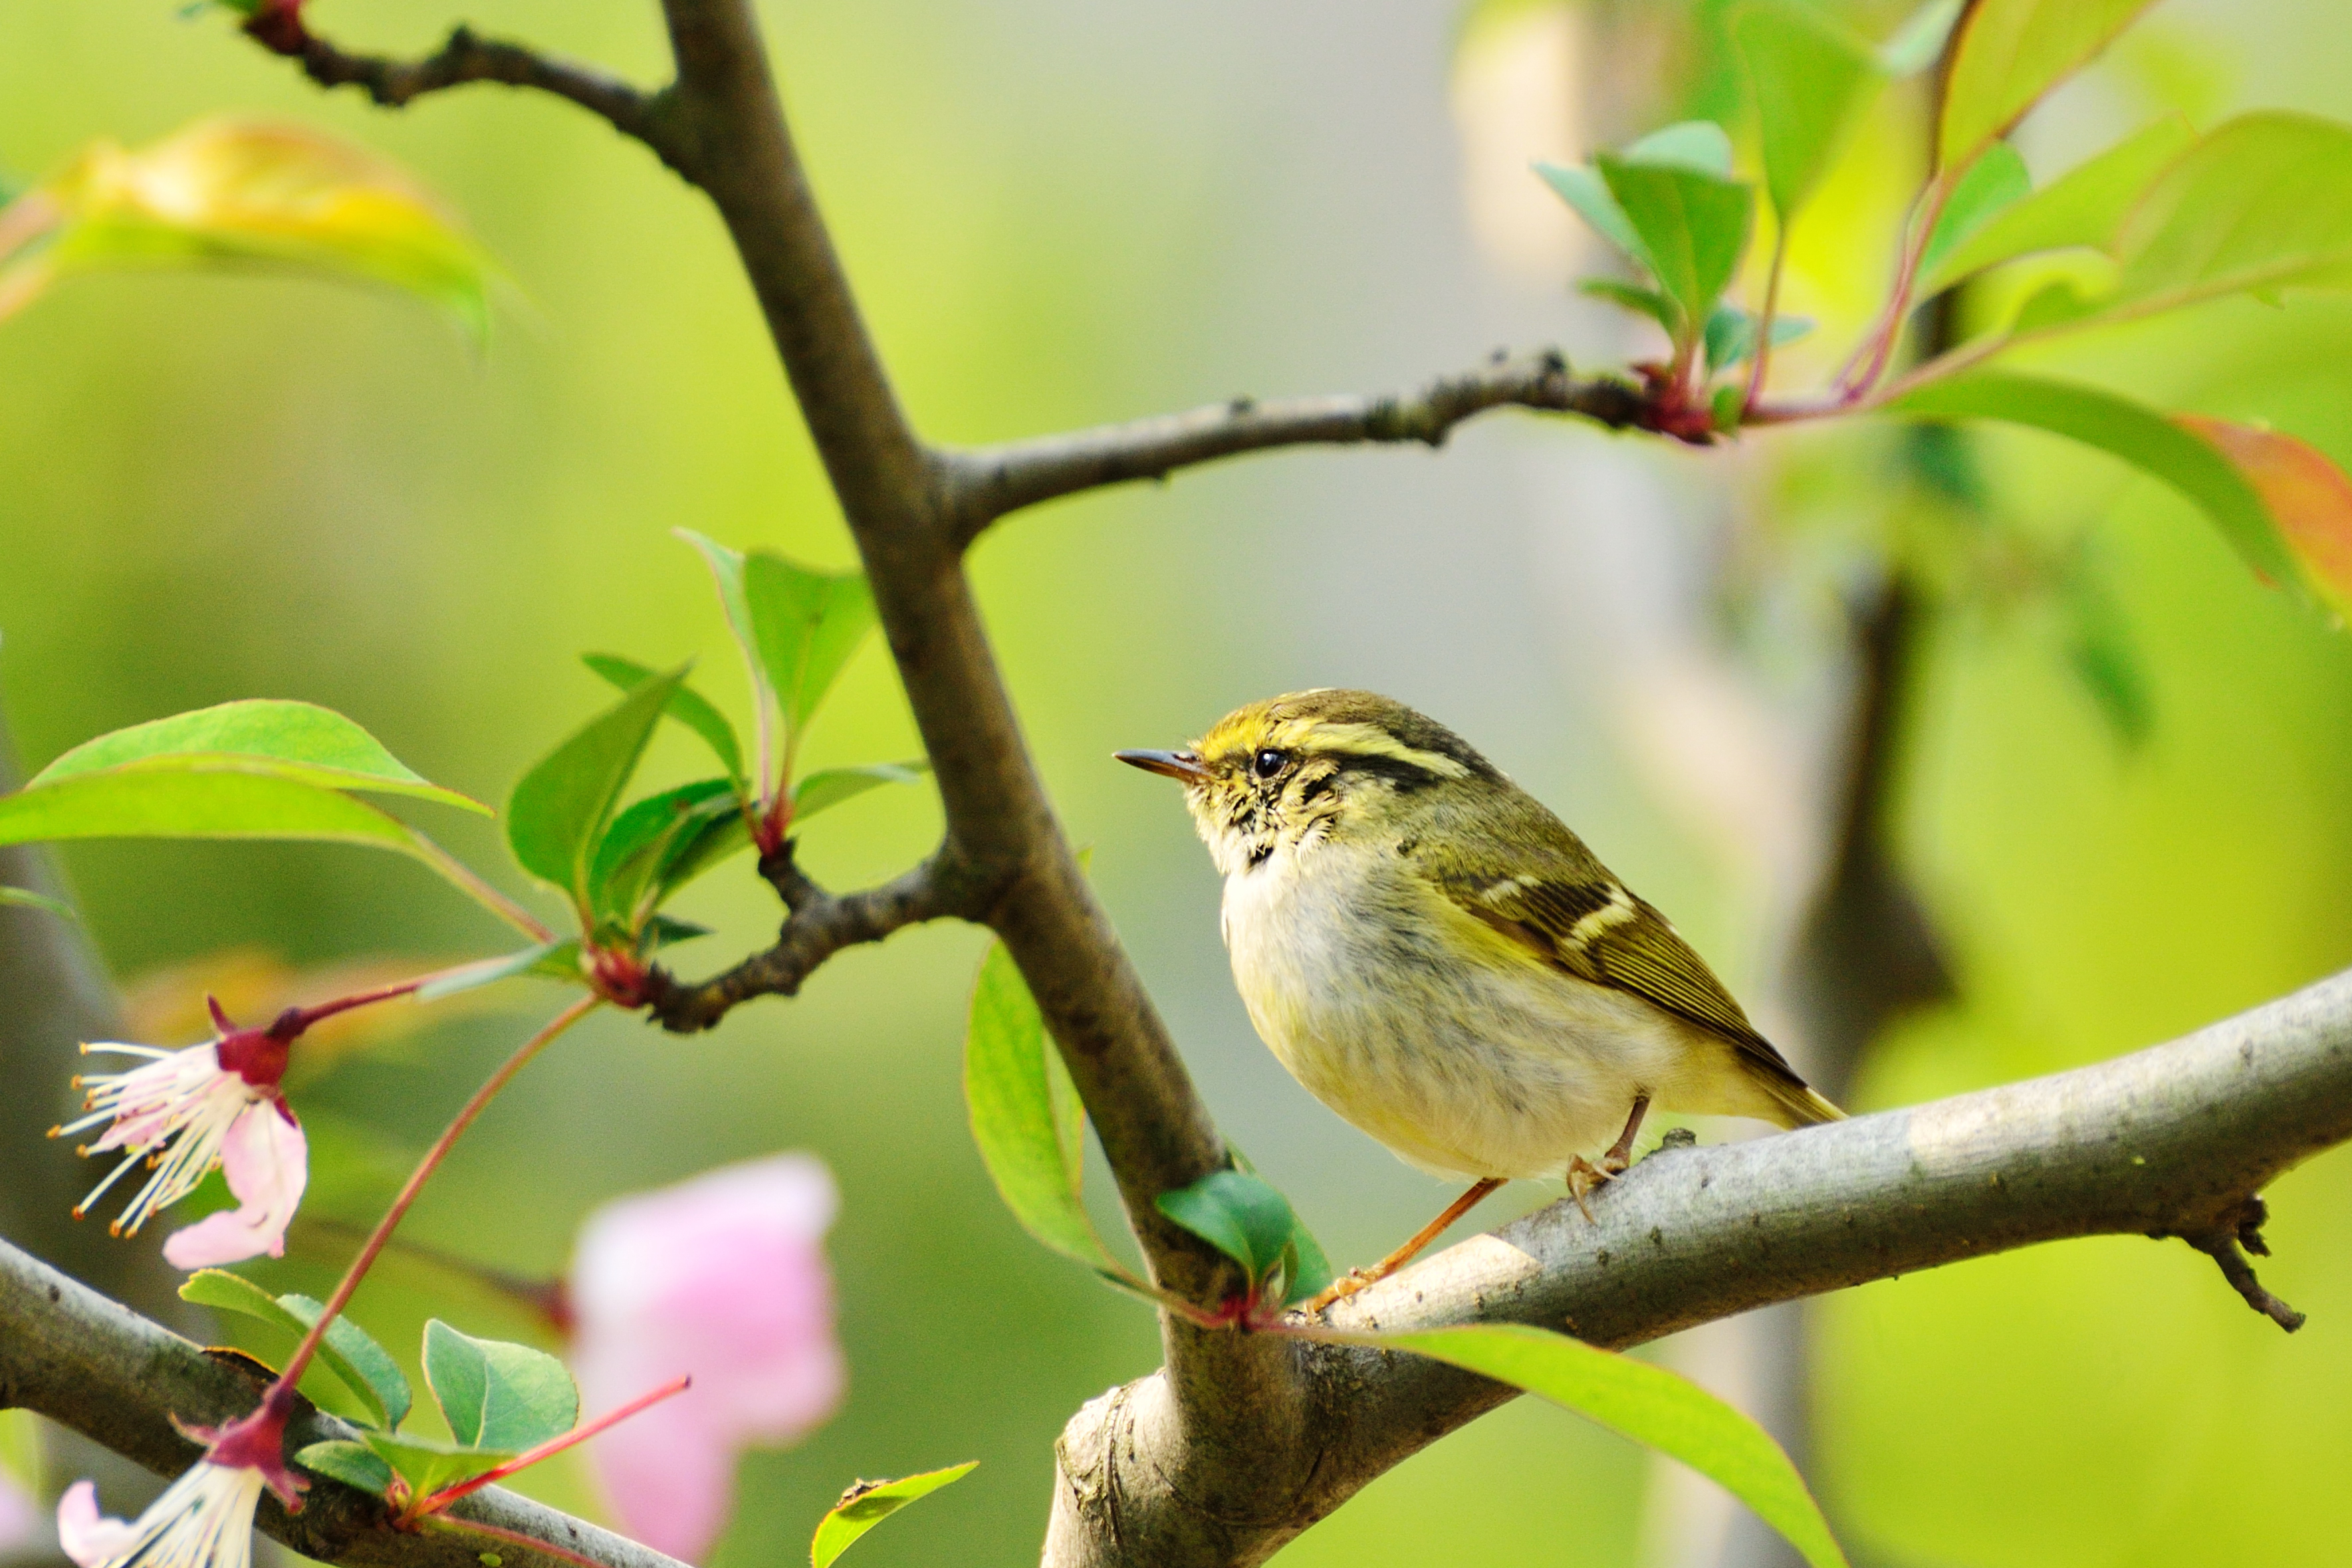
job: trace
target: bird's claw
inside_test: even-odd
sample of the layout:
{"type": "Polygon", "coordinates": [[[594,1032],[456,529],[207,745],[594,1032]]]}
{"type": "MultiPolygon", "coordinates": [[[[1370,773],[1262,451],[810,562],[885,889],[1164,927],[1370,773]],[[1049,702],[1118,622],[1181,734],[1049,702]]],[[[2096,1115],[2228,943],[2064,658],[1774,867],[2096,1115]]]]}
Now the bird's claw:
{"type": "Polygon", "coordinates": [[[1597,1165],[1580,1156],[1573,1157],[1567,1168],[1566,1178],[1569,1194],[1587,1221],[1593,1222],[1594,1217],[1588,1201],[1588,1196],[1628,1169],[1630,1161],[1612,1152],[1597,1165]]]}
{"type": "Polygon", "coordinates": [[[1362,1291],[1381,1278],[1381,1274],[1358,1267],[1335,1280],[1321,1291],[1296,1310],[1311,1318],[1328,1307],[1362,1291]]]}

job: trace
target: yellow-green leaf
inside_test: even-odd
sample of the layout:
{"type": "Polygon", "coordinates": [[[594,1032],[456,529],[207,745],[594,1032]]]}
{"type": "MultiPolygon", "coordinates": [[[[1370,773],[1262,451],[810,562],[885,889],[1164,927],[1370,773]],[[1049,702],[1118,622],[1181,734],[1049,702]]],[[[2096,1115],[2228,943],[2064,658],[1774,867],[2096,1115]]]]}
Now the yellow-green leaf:
{"type": "Polygon", "coordinates": [[[1958,171],[2008,131],[2041,99],[2091,59],[2153,0],[1979,0],[1961,23],[1946,86],[1938,141],[1938,170],[1958,171]]]}
{"type": "Polygon", "coordinates": [[[1730,32],[1746,63],[1761,138],[1767,190],[1784,225],[1811,193],[1859,109],[1883,82],[1871,51],[1814,7],[1786,0],[1751,0],[1731,17],[1730,32]]]}
{"type": "Polygon", "coordinates": [[[1126,1278],[1105,1248],[1085,1207],[1081,1186],[1086,1113],[1029,989],[1007,950],[1000,943],[990,946],[975,985],[967,1035],[965,1085],[972,1134],[984,1163],[1004,1202],[1026,1230],[1045,1245],[1109,1277],[1126,1278]]]}
{"type": "Polygon", "coordinates": [[[887,1518],[916,1500],[959,1480],[976,1468],[978,1460],[880,1483],[859,1482],[852,1487],[819,1523],[811,1543],[811,1568],[828,1568],[851,1544],[887,1518]]]}
{"type": "Polygon", "coordinates": [[[140,764],[166,766],[218,761],[232,767],[249,763],[278,777],[341,789],[412,795],[488,815],[490,808],[452,789],[431,783],[403,764],[362,727],[331,709],[299,701],[242,699],[144,723],[105,734],[61,754],[27,783],[36,789],[67,777],[140,764]]]}
{"type": "Polygon", "coordinates": [[[1914,389],[1888,404],[1889,412],[1918,417],[1992,420],[2036,427],[2103,449],[2162,480],[2198,504],[2258,576],[2302,593],[2305,581],[2259,489],[2216,446],[2152,410],[2101,389],[1979,368],[1914,389]]]}
{"type": "Polygon", "coordinates": [[[61,174],[21,196],[0,217],[0,319],[22,307],[58,277],[110,267],[204,265],[263,266],[389,286],[420,298],[454,318],[478,343],[488,335],[489,262],[472,240],[404,171],[374,152],[301,126],[219,117],[200,120],[150,146],[131,152],[109,140],[92,143],[61,174]]]}
{"type": "Polygon", "coordinates": [[[2073,247],[2107,248],[2129,208],[2159,172],[2196,139],[2187,120],[2176,113],[2163,117],[2035,192],[1989,215],[1936,261],[1923,266],[1916,294],[1927,298],[1978,271],[2030,254],[2073,247]]]}
{"type": "Polygon", "coordinates": [[[2210,417],[2176,414],[2172,422],[2218,450],[2259,495],[2279,533],[2304,570],[2306,581],[2340,618],[2352,617],[2352,480],[2321,452],[2293,436],[2210,417]]]}
{"type": "Polygon", "coordinates": [[[1391,1334],[1328,1334],[1316,1337],[1425,1355],[1534,1393],[1683,1462],[1727,1489],[1788,1540],[1813,1568],[1845,1568],[1846,1560],[1802,1478],[1777,1442],[1750,1418],[1673,1372],[1533,1327],[1496,1323],[1391,1334]]]}

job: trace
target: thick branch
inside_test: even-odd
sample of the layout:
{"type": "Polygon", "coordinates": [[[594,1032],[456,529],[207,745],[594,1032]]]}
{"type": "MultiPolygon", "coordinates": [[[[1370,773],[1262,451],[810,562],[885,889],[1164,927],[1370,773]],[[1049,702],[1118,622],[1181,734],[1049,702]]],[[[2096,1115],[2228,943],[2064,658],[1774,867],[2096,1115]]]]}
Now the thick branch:
{"type": "Polygon", "coordinates": [[[538,89],[572,101],[604,118],[621,132],[645,142],[673,167],[678,164],[657,110],[662,99],[596,68],[540,52],[520,44],[480,37],[462,24],[453,29],[440,49],[415,59],[347,51],[310,31],[294,5],[265,3],[245,30],[266,48],[299,61],[308,76],[322,87],[357,86],[379,106],[400,109],[420,96],[468,83],[488,82],[538,89]]]}
{"type": "MultiPolygon", "coordinates": [[[[2231,1285],[2284,1327],[2294,1314],[2260,1287],[2231,1243],[2248,1245],[2255,1193],[2304,1159],[2352,1138],[2352,971],[2182,1040],[2100,1065],[1925,1105],[1736,1145],[1658,1152],[1598,1197],[1590,1224],[1566,1201],[1452,1249],[1341,1302],[1330,1318],[1339,1327],[1397,1331],[1480,1322],[1537,1323],[1618,1349],[1758,1307],[2040,1242],[2097,1234],[2177,1236],[2216,1256],[2231,1285]]],[[[1295,1440],[1249,1447],[1246,1473],[1204,1462],[1172,1416],[1160,1373],[1089,1404],[1065,1431],[1048,1564],[1255,1563],[1419,1448],[1511,1397],[1510,1390],[1421,1358],[1303,1343],[1292,1352],[1310,1410],[1295,1440]]]]}
{"type": "Polygon", "coordinates": [[[776,944],[709,981],[680,983],[657,967],[649,978],[646,996],[653,1016],[672,1032],[689,1033],[714,1027],[733,1007],[761,995],[793,996],[820,966],[845,946],[880,941],[908,925],[944,917],[981,920],[991,901],[987,885],[945,847],[921,864],[887,883],[847,894],[830,894],[797,870],[788,849],[761,866],[790,910],[776,944]]]}
{"type": "MultiPolygon", "coordinates": [[[[214,1355],[7,1245],[0,1242],[0,1406],[37,1410],[163,1475],[174,1475],[197,1459],[203,1450],[174,1429],[171,1420],[215,1426],[254,1408],[261,1385],[244,1364],[214,1355]]],[[[299,1515],[289,1517],[266,1495],[257,1516],[260,1529],[306,1556],[331,1563],[408,1568],[477,1568],[486,1542],[462,1532],[410,1534],[388,1528],[380,1500],[334,1482],[318,1480],[299,1515]]],[[[684,1568],[658,1552],[499,1489],[489,1488],[459,1501],[449,1514],[559,1545],[612,1568],[684,1568]]],[[[343,1422],[308,1408],[289,1430],[289,1453],[310,1442],[356,1436],[343,1422]]],[[[498,1554],[515,1568],[567,1568],[563,1558],[500,1542],[498,1554]]]]}
{"type": "Polygon", "coordinates": [[[690,167],[728,225],[867,571],[883,626],[941,791],[950,857],[989,891],[979,913],[1005,940],[1072,1070],[1152,1267],[1171,1288],[1205,1298],[1225,1268],[1202,1244],[1161,1219],[1150,1199],[1223,1164],[1223,1148],[1166,1030],[1064,839],[1030,759],[955,549],[941,527],[940,465],[908,425],[868,336],[790,139],[749,0],[665,0],[678,74],[672,116],[690,167]]]}
{"type": "Polygon", "coordinates": [[[1572,377],[1564,358],[1555,351],[1520,359],[1502,358],[1472,371],[1436,378],[1414,396],[1320,396],[1259,402],[1247,397],[1182,413],[946,455],[951,494],[951,528],[961,548],[997,518],[1024,507],[1087,489],[1143,479],[1160,479],[1179,468],[1275,447],[1307,444],[1416,442],[1441,446],[1455,425],[1485,411],[1508,406],[1582,415],[1616,429],[1639,423],[1645,404],[1642,391],[1621,379],[1572,377]]]}

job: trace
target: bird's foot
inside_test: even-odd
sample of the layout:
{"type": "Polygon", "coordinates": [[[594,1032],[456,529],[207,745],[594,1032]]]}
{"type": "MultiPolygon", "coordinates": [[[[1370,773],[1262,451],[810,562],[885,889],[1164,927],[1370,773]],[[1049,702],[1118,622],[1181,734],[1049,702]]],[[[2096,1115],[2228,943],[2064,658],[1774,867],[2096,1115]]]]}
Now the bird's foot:
{"type": "Polygon", "coordinates": [[[1336,1279],[1328,1286],[1295,1310],[1309,1317],[1318,1314],[1328,1307],[1359,1292],[1382,1278],[1387,1270],[1376,1267],[1370,1270],[1359,1267],[1336,1279]]]}
{"type": "Polygon", "coordinates": [[[1565,1172],[1569,1194],[1589,1223],[1595,1219],[1588,1200],[1591,1194],[1622,1173],[1628,1166],[1628,1161],[1612,1151],[1597,1165],[1578,1156],[1573,1156],[1565,1172]]]}

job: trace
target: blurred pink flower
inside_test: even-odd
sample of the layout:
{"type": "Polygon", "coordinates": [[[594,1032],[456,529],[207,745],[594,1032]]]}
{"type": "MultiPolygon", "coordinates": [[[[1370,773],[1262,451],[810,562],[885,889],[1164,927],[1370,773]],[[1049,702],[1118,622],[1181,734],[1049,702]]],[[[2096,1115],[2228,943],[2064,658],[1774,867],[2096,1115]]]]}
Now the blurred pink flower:
{"type": "Polygon", "coordinates": [[[110,1560],[122,1555],[139,1536],[134,1524],[101,1515],[93,1482],[84,1479],[72,1484],[58,1500],[57,1527],[59,1544],[64,1554],[82,1568],[97,1568],[110,1560]]]}
{"type": "Polygon", "coordinates": [[[130,1169],[145,1163],[152,1171],[110,1228],[117,1234],[134,1234],[151,1216],[185,1197],[226,1156],[231,1189],[241,1203],[235,1216],[215,1216],[172,1238],[165,1253],[177,1267],[193,1268],[282,1253],[284,1230],[299,1202],[308,1176],[306,1142],[278,1092],[287,1061],[287,1042],[266,1030],[236,1030],[216,1013],[222,1034],[215,1041],[175,1051],[112,1042],[84,1046],[85,1051],[146,1058],[144,1064],[120,1073],[90,1074],[75,1081],[85,1092],[85,1116],[54,1131],[58,1136],[111,1124],[82,1154],[124,1149],[125,1156],[75,1210],[79,1217],[130,1169]]]}
{"type": "Polygon", "coordinates": [[[12,1473],[0,1468],[0,1559],[25,1552],[38,1544],[46,1544],[41,1538],[41,1511],[37,1502],[12,1473]]]}
{"type": "Polygon", "coordinates": [[[610,1407],[679,1374],[692,1374],[692,1388],[599,1437],[589,1449],[608,1497],[625,1528],[652,1546],[689,1561],[698,1559],[720,1533],[730,1510],[739,1450],[794,1440],[834,1413],[845,1389],[845,1364],[835,1336],[832,1281],[821,1244],[838,1204],[827,1168],[807,1155],[783,1155],[726,1167],[668,1188],[616,1201],[593,1213],[582,1229],[570,1281],[573,1365],[588,1407],[610,1407]]]}

